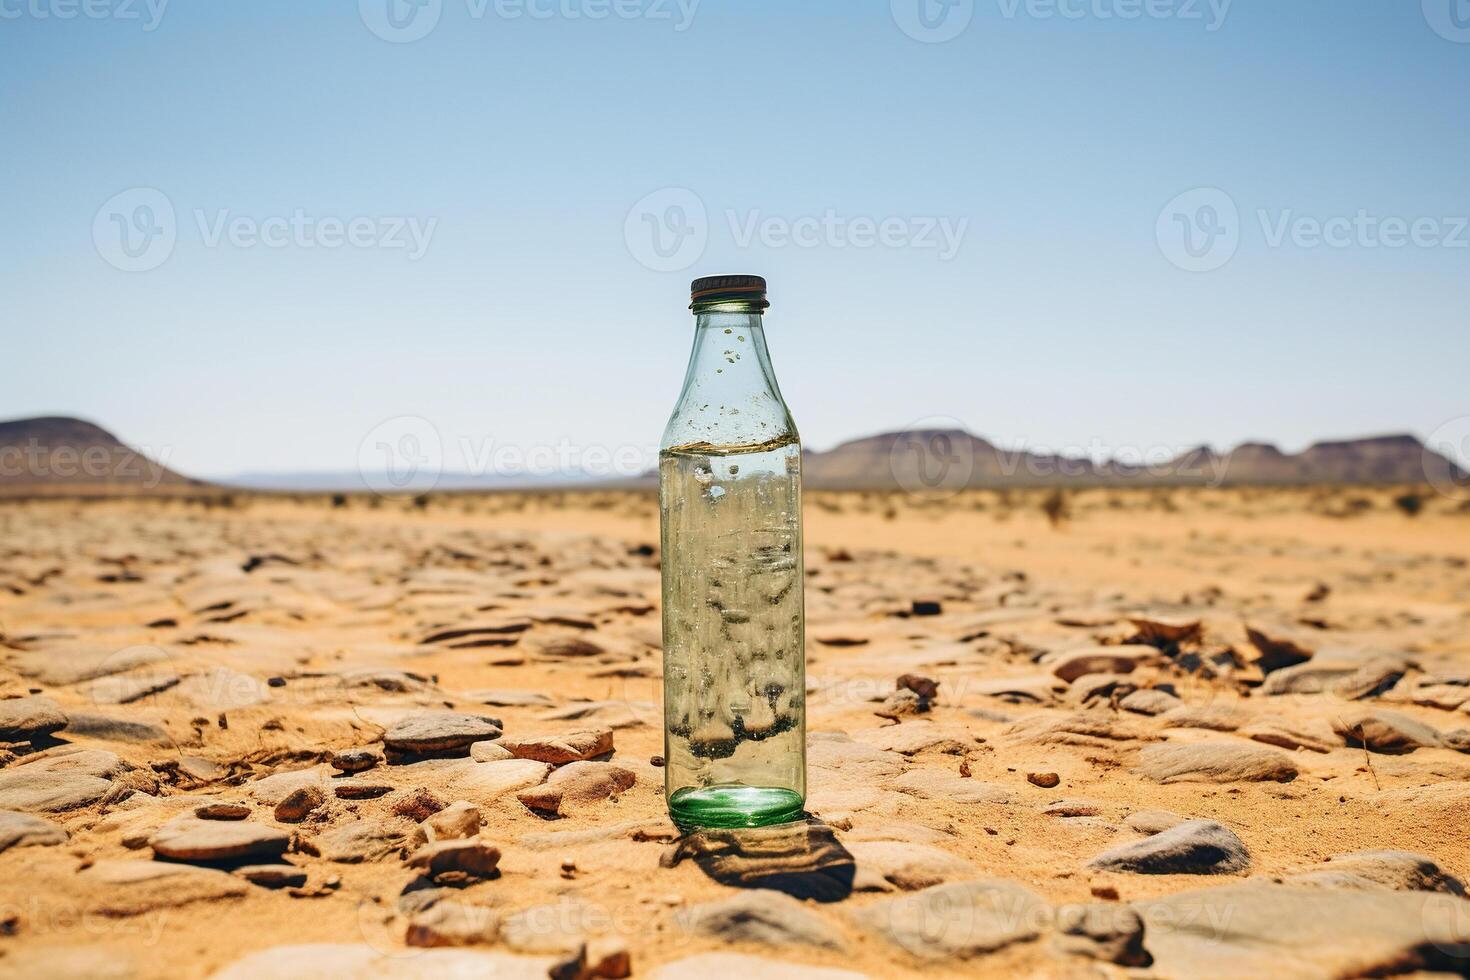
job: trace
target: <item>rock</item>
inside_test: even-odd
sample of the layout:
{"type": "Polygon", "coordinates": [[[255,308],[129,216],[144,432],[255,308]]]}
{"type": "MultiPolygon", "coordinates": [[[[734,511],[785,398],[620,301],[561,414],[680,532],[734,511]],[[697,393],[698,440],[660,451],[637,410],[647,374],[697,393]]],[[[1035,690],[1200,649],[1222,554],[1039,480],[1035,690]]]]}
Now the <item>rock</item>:
{"type": "Polygon", "coordinates": [[[1179,706],[1183,703],[1177,696],[1158,689],[1141,689],[1130,693],[1119,702],[1119,708],[1135,713],[1152,716],[1159,715],[1179,706]]]}
{"type": "Polygon", "coordinates": [[[353,748],[334,753],[330,764],[340,772],[351,773],[357,773],[371,769],[380,764],[384,761],[382,755],[373,750],[365,748],[353,748]]]}
{"type": "Polygon", "coordinates": [[[962,804],[986,803],[1003,804],[1009,802],[1010,792],[1003,786],[930,768],[914,768],[888,783],[893,790],[924,799],[949,799],[962,804]]]}
{"type": "Polygon", "coordinates": [[[1189,821],[1190,819],[1169,811],[1159,810],[1145,810],[1132,813],[1125,820],[1126,825],[1137,832],[1150,835],[1159,833],[1189,821]]]}
{"type": "Polygon", "coordinates": [[[445,789],[456,794],[489,800],[520,790],[524,790],[544,783],[553,770],[551,764],[512,758],[503,761],[485,762],[468,762],[464,767],[445,774],[450,777],[444,783],[445,789]]]}
{"type": "Polygon", "coordinates": [[[855,842],[847,846],[857,865],[854,889],[862,891],[913,891],[959,879],[975,877],[976,870],[972,864],[948,852],[929,845],[891,841],[855,842]]]}
{"type": "Polygon", "coordinates": [[[591,939],[583,948],[581,971],[584,975],[595,978],[609,978],[609,980],[623,980],[632,976],[632,965],[631,952],[626,941],[616,936],[604,936],[591,939]]]}
{"type": "Polygon", "coordinates": [[[890,751],[909,756],[925,752],[935,752],[962,756],[976,745],[975,740],[962,725],[942,725],[927,721],[909,723],[862,731],[857,739],[882,751],[890,751]]]}
{"type": "Polygon", "coordinates": [[[467,755],[472,744],[500,738],[502,726],[499,720],[483,716],[444,712],[412,714],[398,722],[384,734],[384,743],[387,750],[407,755],[427,755],[444,754],[467,755]]]}
{"type": "Polygon", "coordinates": [[[865,974],[840,969],[815,967],[805,964],[784,963],[763,957],[729,953],[707,953],[688,957],[666,964],[650,975],[650,980],[710,980],[714,978],[748,977],[763,980],[868,980],[865,974]]]}
{"type": "Polygon", "coordinates": [[[282,822],[294,823],[302,821],[325,804],[326,798],[322,790],[315,785],[306,785],[293,790],[277,804],[274,810],[275,819],[282,822]]]}
{"type": "Polygon", "coordinates": [[[1241,742],[1203,742],[1190,744],[1164,744],[1145,747],[1141,752],[1135,770],[1141,775],[1158,783],[1197,782],[1223,783],[1253,781],[1291,781],[1300,772],[1292,759],[1281,752],[1241,742]]]}
{"type": "Polygon", "coordinates": [[[1067,691],[1067,700],[1085,707],[1104,702],[1110,705],[1115,701],[1119,702],[1128,695],[1137,691],[1139,686],[1128,675],[1118,674],[1089,674],[1078,678],[1067,691]]]}
{"type": "Polygon", "coordinates": [[[478,742],[471,746],[470,757],[477,762],[493,762],[507,760],[516,758],[510,751],[498,742],[487,741],[478,742]]]}
{"type": "Polygon", "coordinates": [[[1051,664],[1051,673],[1060,679],[1070,683],[1087,674],[1129,674],[1139,667],[1157,662],[1160,658],[1159,651],[1153,647],[1138,645],[1088,648],[1064,653],[1051,664]]]}
{"type": "Polygon", "coordinates": [[[558,814],[569,808],[574,808],[617,796],[631,788],[637,780],[633,772],[615,764],[604,762],[574,762],[553,772],[546,783],[518,793],[517,798],[530,809],[541,813],[558,814]]]}
{"type": "Polygon", "coordinates": [[[344,800],[361,800],[378,799],[393,791],[394,787],[390,784],[371,780],[344,779],[333,782],[333,792],[336,798],[344,800]]]}
{"type": "Polygon", "coordinates": [[[482,842],[479,837],[465,839],[440,840],[423,845],[409,857],[407,863],[409,867],[423,871],[432,878],[454,872],[473,878],[491,877],[496,871],[501,855],[499,848],[482,842]]]}
{"type": "Polygon", "coordinates": [[[31,765],[23,765],[0,773],[0,809],[50,813],[64,812],[90,806],[112,793],[112,783],[105,779],[76,772],[55,772],[31,765]]]}
{"type": "Polygon", "coordinates": [[[1041,810],[1044,815],[1062,818],[1092,817],[1101,814],[1101,805],[1091,800],[1061,800],[1048,805],[1041,810]]]}
{"type": "Polygon", "coordinates": [[[1448,732],[1441,735],[1443,746],[1457,751],[1470,753],[1470,729],[1458,729],[1448,732]]]}
{"type": "Polygon", "coordinates": [[[223,871],[157,861],[135,860],[103,860],[80,872],[78,876],[88,887],[90,894],[96,896],[94,905],[89,898],[89,907],[93,914],[110,917],[129,917],[162,908],[172,908],[197,902],[241,897],[249,891],[246,883],[223,871]]]}
{"type": "Polygon", "coordinates": [[[1216,980],[1252,976],[1297,977],[1383,976],[1425,972],[1463,973],[1470,943],[1456,899],[1426,893],[1316,889],[1254,882],[1176,894],[1134,905],[1147,924],[1148,948],[1155,958],[1153,969],[1160,976],[1185,976],[1216,980]]]}
{"type": "Polygon", "coordinates": [[[924,676],[910,673],[902,675],[897,679],[897,689],[905,689],[912,692],[928,703],[937,699],[937,693],[940,682],[924,676]]]}
{"type": "Polygon", "coordinates": [[[552,960],[464,949],[428,949],[407,956],[399,949],[380,949],[368,944],[341,944],[323,943],[273,947],[235,961],[214,974],[210,980],[299,980],[304,977],[372,977],[378,980],[422,980],[433,977],[490,978],[497,980],[546,980],[552,960]]]}
{"type": "Polygon", "coordinates": [[[861,928],[883,938],[918,959],[929,962],[964,961],[1040,937],[1050,919],[1050,909],[1038,896],[1012,882],[995,879],[942,885],[872,904],[852,913],[853,920],[861,928]]]}
{"type": "Polygon", "coordinates": [[[1168,727],[1212,730],[1226,732],[1235,731],[1249,721],[1249,716],[1238,708],[1225,704],[1213,703],[1204,705],[1182,705],[1167,712],[1161,716],[1161,721],[1168,727]]]}
{"type": "Polygon", "coordinates": [[[1435,729],[1399,712],[1379,709],[1351,711],[1335,717],[1332,723],[1333,729],[1349,747],[1363,748],[1365,744],[1369,750],[1384,753],[1406,753],[1422,747],[1434,747],[1440,744],[1440,736],[1435,729]]]}
{"type": "Polygon", "coordinates": [[[1043,788],[1053,788],[1060,784],[1060,778],[1058,774],[1053,772],[1045,772],[1043,773],[1033,772],[1027,774],[1027,781],[1036,786],[1043,788]]]}
{"type": "Polygon", "coordinates": [[[534,638],[528,645],[538,655],[544,658],[559,659],[579,659],[599,656],[606,652],[605,647],[584,638],[572,635],[563,635],[534,638]]]}
{"type": "Polygon", "coordinates": [[[904,689],[885,696],[880,708],[874,710],[876,716],[897,721],[904,717],[918,715],[929,711],[929,703],[911,690],[904,689]]]}
{"type": "Polygon", "coordinates": [[[495,944],[500,935],[500,913],[489,907],[450,901],[439,901],[411,916],[404,942],[411,947],[451,947],[495,944]]]}
{"type": "Polygon", "coordinates": [[[1026,718],[1008,727],[1005,732],[1006,742],[1016,745],[1070,745],[1093,748],[1107,748],[1119,742],[1142,741],[1156,741],[1158,736],[1137,726],[1136,722],[1106,710],[1075,712],[1066,716],[1038,715],[1026,718]]]}
{"type": "Polygon", "coordinates": [[[1182,643],[1197,640],[1202,636],[1202,624],[1201,620],[1172,616],[1131,616],[1127,618],[1140,632],[1134,642],[1162,648],[1166,648],[1182,643]]]}
{"type": "Polygon", "coordinates": [[[551,736],[538,736],[518,739],[502,738],[497,744],[516,758],[529,759],[558,766],[573,762],[586,761],[613,752],[614,734],[611,729],[592,729],[551,736]]]}
{"type": "Polygon", "coordinates": [[[402,850],[412,834],[413,826],[406,821],[399,819],[389,820],[363,819],[330,829],[302,843],[303,849],[326,860],[341,863],[357,863],[379,861],[402,850]]]}
{"type": "Polygon", "coordinates": [[[942,603],[932,599],[916,599],[911,601],[911,615],[915,617],[930,617],[942,615],[942,603]]]}
{"type": "Polygon", "coordinates": [[[44,697],[25,697],[0,700],[0,742],[27,742],[48,736],[57,731],[65,729],[68,724],[68,717],[54,700],[44,697]]]}
{"type": "Polygon", "coordinates": [[[1154,834],[1144,839],[1115,847],[1095,856],[1086,866],[1092,869],[1150,874],[1224,874],[1246,871],[1250,865],[1250,858],[1245,846],[1233,832],[1221,824],[1206,820],[1190,820],[1154,834]]]}
{"type": "Polygon", "coordinates": [[[196,818],[203,820],[237,821],[247,819],[253,811],[251,807],[239,803],[219,801],[209,801],[195,807],[193,813],[196,818]]]}
{"type": "Polygon", "coordinates": [[[1378,696],[1392,689],[1403,677],[1411,665],[1400,657],[1380,657],[1371,660],[1337,683],[1333,689],[1340,696],[1354,701],[1378,696]]]}
{"type": "Polygon", "coordinates": [[[740,830],[701,830],[682,837],[665,852],[659,864],[670,868],[689,857],[713,880],[732,887],[776,890],[797,898],[824,902],[841,901],[851,893],[855,875],[855,862],[851,853],[840,843],[830,827],[818,821],[810,820],[798,823],[740,830]]]}
{"type": "Polygon", "coordinates": [[[307,871],[288,864],[263,864],[243,866],[233,869],[233,874],[257,886],[273,889],[289,887],[304,887],[307,882],[307,871]]]}
{"type": "Polygon", "coordinates": [[[1314,694],[1330,693],[1344,680],[1354,675],[1358,667],[1352,664],[1336,663],[1306,663],[1286,668],[1268,675],[1261,689],[1267,695],[1314,694]]]}
{"type": "Polygon", "coordinates": [[[259,824],[200,820],[192,817],[176,820],[164,825],[148,841],[157,857],[185,862],[206,862],[255,858],[274,858],[284,853],[291,839],[285,832],[259,824]]]}
{"type": "Polygon", "coordinates": [[[446,808],[446,804],[426,788],[421,787],[407,792],[395,799],[391,807],[391,812],[396,816],[408,818],[420,824],[446,808]]]}
{"type": "Polygon", "coordinates": [[[453,804],[421,822],[414,838],[419,844],[449,840],[463,840],[476,837],[480,832],[482,825],[481,811],[473,804],[461,801],[453,804]]]}
{"type": "Polygon", "coordinates": [[[1326,753],[1338,747],[1339,742],[1326,724],[1299,722],[1286,719],[1266,718],[1256,720],[1240,730],[1240,734],[1255,741],[1291,750],[1303,749],[1315,752],[1326,753]]]}
{"type": "Polygon", "coordinates": [[[777,891],[754,890],[725,899],[691,907],[681,918],[694,933],[731,943],[745,942],[767,947],[804,946],[833,950],[843,950],[846,945],[841,932],[820,916],[808,910],[806,904],[777,891]]]}
{"type": "Polygon", "coordinates": [[[1415,891],[1434,892],[1462,897],[1466,895],[1465,885],[1456,877],[1442,870],[1433,859],[1425,855],[1400,851],[1381,850],[1359,852],[1335,856],[1319,867],[1290,877],[1288,883],[1354,888],[1382,887],[1400,891],[1415,891]]]}
{"type": "Polygon", "coordinates": [[[245,785],[246,792],[263,804],[274,806],[280,803],[298,789],[305,787],[312,787],[323,793],[324,798],[329,769],[327,766],[318,766],[310,769],[279,772],[249,783],[245,785]]]}
{"type": "Polygon", "coordinates": [[[1152,964],[1152,957],[1144,947],[1145,924],[1139,914],[1131,907],[1113,904],[1064,905],[1057,911],[1055,947],[1061,952],[1128,967],[1146,967],[1152,964]]]}
{"type": "Polygon", "coordinates": [[[60,826],[42,818],[13,811],[0,811],[0,853],[13,847],[50,846],[65,843],[69,838],[67,831],[60,826]]]}
{"type": "Polygon", "coordinates": [[[876,784],[895,777],[904,772],[904,759],[896,753],[875,748],[838,733],[814,732],[808,737],[808,764],[810,779],[815,783],[834,783],[846,786],[857,784],[876,784]]]}
{"type": "Polygon", "coordinates": [[[100,715],[73,711],[68,713],[69,721],[66,731],[69,738],[83,736],[97,740],[138,744],[169,744],[173,741],[166,730],[158,725],[137,721],[118,719],[100,715]]]}

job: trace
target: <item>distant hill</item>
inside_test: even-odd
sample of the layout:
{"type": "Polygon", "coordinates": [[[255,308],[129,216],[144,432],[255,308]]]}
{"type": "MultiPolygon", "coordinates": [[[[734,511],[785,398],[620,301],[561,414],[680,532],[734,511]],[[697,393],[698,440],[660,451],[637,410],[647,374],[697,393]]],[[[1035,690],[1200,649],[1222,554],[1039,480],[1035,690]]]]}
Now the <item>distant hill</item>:
{"type": "Polygon", "coordinates": [[[207,484],[184,477],[131,448],[104,429],[90,422],[68,417],[43,417],[0,422],[0,496],[39,495],[176,493],[183,490],[207,488],[207,484]]]}
{"type": "Polygon", "coordinates": [[[928,430],[882,434],[844,443],[827,452],[807,453],[804,463],[805,482],[813,488],[935,490],[980,487],[1139,485],[1259,485],[1423,483],[1432,480],[1463,480],[1466,475],[1454,462],[1429,449],[1413,435],[1394,435],[1317,443],[1298,454],[1287,454],[1269,443],[1245,443],[1223,455],[1205,446],[1175,456],[1095,462],[1088,459],[1001,449],[990,442],[962,430],[928,430]]]}

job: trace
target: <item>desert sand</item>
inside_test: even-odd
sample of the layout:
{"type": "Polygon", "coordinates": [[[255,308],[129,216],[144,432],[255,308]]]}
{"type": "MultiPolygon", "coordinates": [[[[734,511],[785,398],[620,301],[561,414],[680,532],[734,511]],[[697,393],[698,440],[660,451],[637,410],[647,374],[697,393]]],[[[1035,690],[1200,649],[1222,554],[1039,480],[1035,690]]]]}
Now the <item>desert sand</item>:
{"type": "Polygon", "coordinates": [[[604,976],[819,978],[976,975],[1221,977],[1470,974],[1470,564],[1470,515],[1453,500],[1402,490],[1301,489],[962,493],[952,497],[816,492],[807,497],[809,822],[776,830],[679,836],[662,799],[657,508],[651,494],[608,492],[435,496],[416,501],[332,497],[15,501],[0,510],[0,829],[0,975],[37,977],[604,976]]]}

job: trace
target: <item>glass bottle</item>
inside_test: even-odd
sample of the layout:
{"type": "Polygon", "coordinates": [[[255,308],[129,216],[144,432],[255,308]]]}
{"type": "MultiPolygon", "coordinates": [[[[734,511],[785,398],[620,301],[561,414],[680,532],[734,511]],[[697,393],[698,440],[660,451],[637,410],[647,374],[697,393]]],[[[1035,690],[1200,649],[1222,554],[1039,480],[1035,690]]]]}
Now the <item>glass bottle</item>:
{"type": "Polygon", "coordinates": [[[696,280],[692,286],[696,333],[684,385],[661,444],[660,464],[666,787],[670,815],[680,827],[755,827],[799,819],[805,802],[805,696],[804,573],[801,498],[801,449],[797,430],[777,385],[764,337],[765,279],[753,276],[724,276],[696,280]]]}

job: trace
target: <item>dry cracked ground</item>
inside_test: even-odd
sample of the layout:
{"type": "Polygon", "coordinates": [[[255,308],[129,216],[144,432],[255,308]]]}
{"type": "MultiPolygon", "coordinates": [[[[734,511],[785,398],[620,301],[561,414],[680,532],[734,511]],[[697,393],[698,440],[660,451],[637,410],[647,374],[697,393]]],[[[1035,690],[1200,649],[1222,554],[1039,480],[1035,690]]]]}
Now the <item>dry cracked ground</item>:
{"type": "Polygon", "coordinates": [[[1470,975],[1470,534],[1470,515],[1442,503],[1405,509],[1389,495],[1215,492],[1077,494],[1052,526],[1027,497],[969,494],[938,501],[876,495],[812,495],[808,516],[810,819],[765,831],[678,836],[662,800],[657,515],[645,495],[510,495],[397,502],[331,498],[8,503],[0,516],[0,976],[42,977],[526,976],[839,978],[967,975],[1220,977],[1470,975]]]}

